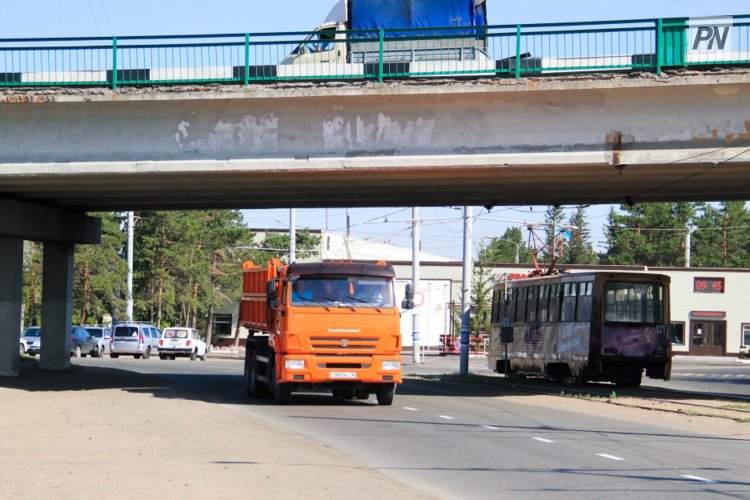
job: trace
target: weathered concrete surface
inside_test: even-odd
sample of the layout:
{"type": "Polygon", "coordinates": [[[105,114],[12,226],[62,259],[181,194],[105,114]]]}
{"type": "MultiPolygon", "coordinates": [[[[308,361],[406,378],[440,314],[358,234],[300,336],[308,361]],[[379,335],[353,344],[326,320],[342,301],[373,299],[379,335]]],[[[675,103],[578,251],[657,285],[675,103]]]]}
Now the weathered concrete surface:
{"type": "Polygon", "coordinates": [[[66,243],[55,243],[49,242],[44,245],[43,253],[42,315],[41,333],[40,368],[47,370],[62,371],[70,368],[70,358],[71,340],[70,336],[72,313],[73,265],[74,245],[66,243]]]}
{"type": "MultiPolygon", "coordinates": [[[[101,219],[94,217],[90,217],[80,213],[8,199],[0,199],[0,236],[16,237],[34,241],[52,241],[88,244],[99,244],[101,237],[101,219]]],[[[0,166],[0,178],[2,178],[2,166],[0,166]]]]}
{"type": "Polygon", "coordinates": [[[23,282],[22,278],[23,248],[23,240],[16,238],[9,238],[0,236],[0,287],[0,376],[17,376],[19,372],[19,333],[21,322],[22,294],[23,282]]]}
{"type": "Polygon", "coordinates": [[[536,79],[342,84],[126,89],[114,93],[104,89],[29,90],[0,92],[0,195],[81,209],[137,209],[142,208],[367,206],[386,205],[623,203],[640,201],[750,199],[750,79],[744,70],[666,75],[574,77],[536,79]]]}

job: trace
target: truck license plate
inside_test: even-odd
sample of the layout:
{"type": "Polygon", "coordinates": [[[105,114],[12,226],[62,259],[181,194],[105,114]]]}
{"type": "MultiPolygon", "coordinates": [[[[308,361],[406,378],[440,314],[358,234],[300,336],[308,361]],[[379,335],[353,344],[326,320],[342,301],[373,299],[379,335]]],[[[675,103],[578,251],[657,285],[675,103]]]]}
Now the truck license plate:
{"type": "Polygon", "coordinates": [[[353,379],[357,377],[357,376],[356,372],[348,372],[332,371],[330,372],[329,373],[329,377],[333,379],[353,379]]]}

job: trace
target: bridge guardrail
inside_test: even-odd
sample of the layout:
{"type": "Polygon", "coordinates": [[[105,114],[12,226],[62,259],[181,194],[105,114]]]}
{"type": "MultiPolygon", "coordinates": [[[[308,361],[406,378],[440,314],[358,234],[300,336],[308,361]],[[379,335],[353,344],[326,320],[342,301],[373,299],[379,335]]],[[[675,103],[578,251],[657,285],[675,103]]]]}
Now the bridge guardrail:
{"type": "Polygon", "coordinates": [[[95,86],[152,85],[220,83],[244,84],[279,81],[376,80],[419,77],[520,77],[610,71],[645,71],[659,73],[666,68],[736,65],[750,64],[750,15],[707,19],[670,18],[580,23],[558,23],[477,27],[472,34],[455,34],[454,28],[434,28],[433,35],[425,36],[418,30],[398,30],[400,37],[390,36],[389,30],[374,31],[249,33],[242,34],[16,39],[0,39],[0,87],[95,86]]]}

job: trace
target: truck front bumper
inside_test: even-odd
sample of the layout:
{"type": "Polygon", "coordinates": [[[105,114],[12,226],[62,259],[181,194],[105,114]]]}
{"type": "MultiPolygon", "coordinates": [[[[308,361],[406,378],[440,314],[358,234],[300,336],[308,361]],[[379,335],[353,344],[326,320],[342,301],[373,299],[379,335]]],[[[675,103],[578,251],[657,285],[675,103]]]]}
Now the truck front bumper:
{"type": "Polygon", "coordinates": [[[370,383],[402,383],[401,359],[400,355],[386,356],[363,356],[342,358],[338,356],[286,355],[281,358],[281,382],[302,383],[345,382],[370,383]],[[286,362],[291,361],[299,363],[299,359],[304,361],[304,368],[286,368],[286,362]],[[390,365],[391,369],[383,368],[390,365]],[[399,368],[393,368],[395,364],[399,368]]]}

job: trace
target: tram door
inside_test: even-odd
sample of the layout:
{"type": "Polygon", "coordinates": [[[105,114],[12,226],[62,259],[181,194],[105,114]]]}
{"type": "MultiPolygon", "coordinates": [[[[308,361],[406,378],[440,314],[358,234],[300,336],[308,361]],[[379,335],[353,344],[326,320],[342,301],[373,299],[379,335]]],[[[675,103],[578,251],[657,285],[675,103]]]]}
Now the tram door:
{"type": "Polygon", "coordinates": [[[689,351],[689,355],[719,356],[723,356],[726,351],[726,322],[706,321],[691,321],[691,339],[689,351]]]}

